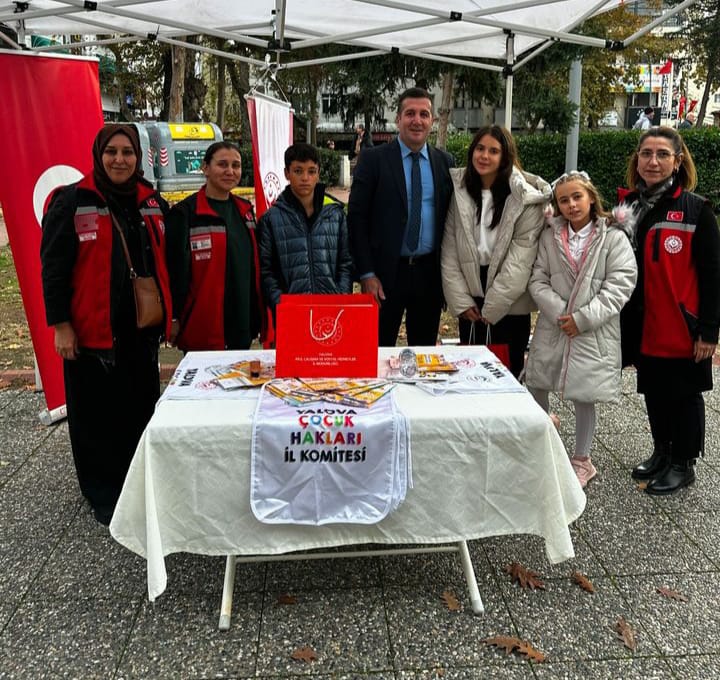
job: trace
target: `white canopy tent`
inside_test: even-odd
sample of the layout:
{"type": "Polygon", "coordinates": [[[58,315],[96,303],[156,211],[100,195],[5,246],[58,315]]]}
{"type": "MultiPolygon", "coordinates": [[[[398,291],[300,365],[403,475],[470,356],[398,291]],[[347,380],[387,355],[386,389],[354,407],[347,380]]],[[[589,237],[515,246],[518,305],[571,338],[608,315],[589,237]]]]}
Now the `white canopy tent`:
{"type": "MultiPolygon", "coordinates": [[[[83,44],[152,39],[247,62],[260,67],[293,68],[333,61],[371,57],[393,51],[401,54],[501,72],[506,78],[506,127],[510,127],[512,108],[512,75],[528,60],[557,41],[609,49],[621,49],[696,1],[686,0],[620,42],[572,33],[573,29],[590,17],[618,6],[623,0],[358,0],[23,0],[0,4],[0,21],[16,29],[21,44],[27,35],[113,35],[112,39],[83,44]],[[213,36],[267,50],[268,58],[263,61],[188,43],[181,38],[192,33],[213,36]],[[358,49],[341,57],[293,61],[284,56],[290,50],[338,42],[358,49]]],[[[42,47],[38,51],[68,48],[42,47]]]]}

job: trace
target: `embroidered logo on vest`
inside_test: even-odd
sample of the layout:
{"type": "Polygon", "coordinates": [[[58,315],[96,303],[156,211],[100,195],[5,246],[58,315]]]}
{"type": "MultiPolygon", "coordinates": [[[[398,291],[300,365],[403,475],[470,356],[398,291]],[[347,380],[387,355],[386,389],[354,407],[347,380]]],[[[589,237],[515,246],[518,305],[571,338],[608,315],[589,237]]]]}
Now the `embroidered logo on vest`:
{"type": "MultiPolygon", "coordinates": [[[[670,235],[665,239],[664,243],[664,247],[667,252],[671,254],[677,254],[682,250],[683,246],[682,240],[678,236],[674,235],[670,235]]],[[[669,218],[670,212],[667,217],[669,218]]],[[[683,213],[678,213],[681,215],[683,213]]]]}

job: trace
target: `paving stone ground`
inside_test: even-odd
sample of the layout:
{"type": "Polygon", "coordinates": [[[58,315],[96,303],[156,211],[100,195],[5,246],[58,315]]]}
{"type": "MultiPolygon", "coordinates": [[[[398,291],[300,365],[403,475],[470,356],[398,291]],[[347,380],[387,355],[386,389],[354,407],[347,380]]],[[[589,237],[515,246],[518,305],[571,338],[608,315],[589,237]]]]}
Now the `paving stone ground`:
{"type": "MultiPolygon", "coordinates": [[[[144,561],[113,541],[106,529],[94,522],[78,491],[65,423],[42,427],[36,415],[44,406],[43,397],[29,389],[0,390],[0,678],[158,679],[332,677],[377,680],[485,679],[720,679],[720,458],[720,398],[714,393],[707,396],[707,457],[699,464],[697,485],[666,499],[645,495],[630,479],[629,470],[649,451],[650,439],[642,401],[634,391],[634,373],[628,371],[620,405],[601,407],[593,457],[599,476],[588,485],[588,508],[572,528],[577,558],[557,566],[547,564],[541,539],[527,536],[495,537],[469,544],[486,610],[485,616],[472,615],[459,564],[452,554],[245,565],[238,566],[231,630],[217,630],[224,559],[183,554],[168,557],[168,589],[153,605],[146,599],[144,561]],[[485,637],[517,635],[545,653],[547,661],[538,664],[483,644],[485,637]],[[502,567],[512,561],[519,561],[544,576],[546,589],[530,591],[511,584],[502,567]],[[620,616],[636,631],[637,650],[624,648],[613,629],[620,616]],[[593,595],[578,588],[570,578],[575,569],[587,575],[596,587],[593,595]],[[448,589],[464,604],[461,611],[448,611],[440,597],[448,589]],[[291,659],[293,650],[308,645],[318,657],[310,663],[291,659]],[[656,590],[662,586],[683,594],[688,602],[664,598],[656,590]],[[296,605],[278,605],[279,594],[294,594],[296,605]]],[[[564,442],[572,448],[573,409],[556,402],[564,442]]]]}

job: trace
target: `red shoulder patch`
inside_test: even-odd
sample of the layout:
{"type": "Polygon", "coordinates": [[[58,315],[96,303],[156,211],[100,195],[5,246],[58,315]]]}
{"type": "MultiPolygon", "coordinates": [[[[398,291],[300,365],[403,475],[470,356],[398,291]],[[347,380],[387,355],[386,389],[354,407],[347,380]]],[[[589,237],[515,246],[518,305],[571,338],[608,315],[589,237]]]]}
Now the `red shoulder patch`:
{"type": "Polygon", "coordinates": [[[666,217],[667,221],[682,222],[684,215],[683,211],[669,211],[666,217]]]}

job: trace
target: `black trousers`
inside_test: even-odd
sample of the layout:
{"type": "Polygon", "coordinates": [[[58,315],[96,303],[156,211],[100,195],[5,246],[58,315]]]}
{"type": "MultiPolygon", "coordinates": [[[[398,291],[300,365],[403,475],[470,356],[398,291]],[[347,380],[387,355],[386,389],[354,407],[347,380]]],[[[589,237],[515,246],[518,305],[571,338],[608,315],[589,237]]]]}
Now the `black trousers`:
{"type": "Polygon", "coordinates": [[[439,262],[436,252],[416,258],[400,258],[395,284],[391,291],[385,291],[386,300],[381,303],[379,318],[379,346],[395,346],[404,312],[406,317],[407,344],[413,346],[437,345],[440,317],[443,301],[439,262]]]}
{"type": "Polygon", "coordinates": [[[645,395],[646,406],[653,439],[658,444],[670,447],[672,463],[683,463],[703,455],[705,435],[705,408],[702,393],[683,394],[661,393],[653,392],[645,395]]]}
{"type": "Polygon", "coordinates": [[[74,461],[82,494],[86,497],[96,514],[109,520],[118,499],[128,469],[141,435],[151,416],[160,393],[157,343],[140,335],[117,343],[114,364],[102,360],[92,353],[81,354],[75,361],[64,361],[65,389],[69,431],[74,461]]]}
{"type": "MultiPolygon", "coordinates": [[[[524,368],[526,350],[530,334],[530,314],[524,315],[507,315],[495,324],[490,326],[492,344],[505,344],[509,345],[510,365],[510,370],[517,379],[524,368]]],[[[473,323],[459,317],[459,332],[461,344],[469,344],[486,345],[487,325],[480,321],[474,323],[473,342],[470,343],[471,334],[473,323]]],[[[482,309],[484,298],[474,298],[478,309],[482,309]]]]}

